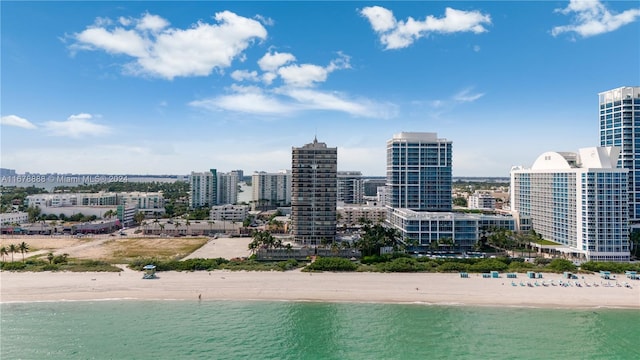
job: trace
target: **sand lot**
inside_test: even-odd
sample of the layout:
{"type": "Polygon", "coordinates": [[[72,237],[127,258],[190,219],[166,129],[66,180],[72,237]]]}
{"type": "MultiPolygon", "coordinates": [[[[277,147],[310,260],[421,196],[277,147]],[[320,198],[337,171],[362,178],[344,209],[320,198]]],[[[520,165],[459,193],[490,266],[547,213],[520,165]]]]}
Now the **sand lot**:
{"type": "MultiPolygon", "coordinates": [[[[248,244],[251,238],[232,238],[222,237],[215,239],[205,239],[206,243],[195,251],[186,254],[180,250],[192,244],[201,243],[203,238],[184,237],[180,238],[168,238],[129,236],[124,237],[118,236],[100,235],[83,238],[78,238],[70,235],[48,236],[5,236],[0,239],[0,246],[18,245],[24,241],[31,249],[25,254],[25,258],[46,256],[50,251],[57,255],[67,253],[71,258],[84,259],[110,259],[117,257],[117,253],[126,245],[129,249],[134,241],[142,248],[153,250],[157,249],[162,255],[171,253],[170,249],[174,249],[177,256],[187,258],[216,258],[220,257],[229,259],[237,257],[249,257],[248,244]]],[[[14,260],[22,260],[22,253],[14,253],[14,260]]],[[[131,248],[127,251],[135,252],[131,248]]]]}

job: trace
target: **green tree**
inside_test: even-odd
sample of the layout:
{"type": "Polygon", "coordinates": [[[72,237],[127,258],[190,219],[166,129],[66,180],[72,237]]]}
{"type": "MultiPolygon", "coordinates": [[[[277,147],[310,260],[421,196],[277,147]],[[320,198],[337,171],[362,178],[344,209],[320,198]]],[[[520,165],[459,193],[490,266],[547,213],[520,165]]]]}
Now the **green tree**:
{"type": "Polygon", "coordinates": [[[145,218],[145,214],[142,212],[138,212],[140,211],[136,212],[134,216],[134,220],[137,224],[141,224],[142,222],[145,218]]]}
{"type": "Polygon", "coordinates": [[[455,197],[453,200],[453,204],[454,206],[467,207],[468,205],[467,199],[463,197],[455,197]]]}
{"type": "Polygon", "coordinates": [[[14,253],[18,251],[18,247],[14,244],[10,244],[9,247],[9,251],[11,254],[11,262],[15,261],[14,260],[14,253]]]}
{"type": "Polygon", "coordinates": [[[629,238],[630,252],[633,257],[640,258],[640,231],[638,230],[634,230],[630,232],[629,238]]]}
{"type": "Polygon", "coordinates": [[[29,247],[25,242],[21,242],[18,246],[18,250],[22,253],[22,258],[24,263],[24,254],[29,251],[29,247]]]}
{"type": "Polygon", "coordinates": [[[117,211],[110,209],[111,210],[107,210],[103,215],[103,218],[108,219],[112,218],[112,217],[117,215],[117,211]]]}
{"type": "Polygon", "coordinates": [[[362,234],[359,240],[356,241],[354,245],[357,249],[361,251],[363,256],[379,255],[382,247],[392,247],[396,250],[398,247],[400,236],[399,232],[395,229],[386,227],[381,224],[370,225],[368,222],[362,228],[362,234]]]}
{"type": "Polygon", "coordinates": [[[5,256],[8,256],[9,253],[7,248],[6,246],[2,246],[0,249],[0,255],[2,258],[3,263],[5,260],[5,256]]]}
{"type": "Polygon", "coordinates": [[[548,269],[558,272],[572,272],[576,271],[577,267],[570,261],[565,259],[561,259],[557,258],[559,259],[553,259],[547,266],[548,269]]]}
{"type": "Polygon", "coordinates": [[[191,225],[191,224],[188,218],[187,218],[185,222],[185,226],[187,230],[187,234],[189,234],[189,228],[191,225]]]}
{"type": "Polygon", "coordinates": [[[30,206],[27,210],[28,217],[28,221],[32,223],[37,221],[39,218],[41,214],[41,210],[39,207],[35,206],[30,206]]]}
{"type": "Polygon", "coordinates": [[[50,252],[47,254],[47,258],[51,265],[53,263],[54,255],[52,252],[50,252]]]}

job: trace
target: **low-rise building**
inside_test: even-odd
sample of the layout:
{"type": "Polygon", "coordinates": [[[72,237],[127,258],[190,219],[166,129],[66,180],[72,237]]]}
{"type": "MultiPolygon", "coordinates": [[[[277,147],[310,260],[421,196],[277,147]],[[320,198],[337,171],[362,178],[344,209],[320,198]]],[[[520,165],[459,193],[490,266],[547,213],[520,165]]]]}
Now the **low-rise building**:
{"type": "Polygon", "coordinates": [[[20,224],[28,222],[29,217],[27,212],[11,212],[9,213],[4,213],[0,214],[0,225],[5,225],[20,224]]]}
{"type": "Polygon", "coordinates": [[[364,222],[375,224],[381,223],[386,220],[387,210],[382,204],[374,202],[368,202],[370,203],[359,205],[354,204],[344,205],[339,205],[337,208],[337,226],[353,226],[360,225],[364,222]]]}
{"type": "Polygon", "coordinates": [[[470,209],[491,210],[495,209],[496,200],[491,193],[484,191],[475,191],[475,193],[469,196],[468,201],[468,208],[470,209]]]}
{"type": "Polygon", "coordinates": [[[242,222],[248,216],[249,210],[249,205],[235,205],[228,204],[224,205],[214,206],[210,208],[210,220],[221,220],[242,222]]]}
{"type": "Polygon", "coordinates": [[[449,212],[430,212],[416,211],[409,209],[395,208],[390,210],[388,224],[399,231],[403,239],[410,241],[417,241],[418,246],[426,246],[433,248],[444,239],[452,240],[452,248],[460,250],[472,250],[480,238],[482,229],[501,228],[513,231],[517,228],[515,217],[508,215],[498,215],[449,212]]]}

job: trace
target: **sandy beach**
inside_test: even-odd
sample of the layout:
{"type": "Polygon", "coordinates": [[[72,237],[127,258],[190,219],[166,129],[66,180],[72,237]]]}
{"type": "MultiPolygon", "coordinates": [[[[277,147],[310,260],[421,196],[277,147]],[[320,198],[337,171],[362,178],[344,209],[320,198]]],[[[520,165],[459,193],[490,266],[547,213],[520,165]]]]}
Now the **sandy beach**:
{"type": "MultiPolygon", "coordinates": [[[[640,309],[640,281],[629,280],[618,274],[619,285],[628,282],[633,287],[616,286],[616,280],[604,281],[597,275],[586,275],[578,280],[572,280],[575,286],[526,286],[527,281],[534,284],[536,280],[526,278],[525,274],[518,274],[518,279],[507,279],[504,273],[501,278],[483,278],[478,274],[469,274],[469,278],[461,278],[458,274],[420,273],[304,273],[299,270],[284,272],[250,272],[242,271],[158,272],[158,279],[148,280],[142,279],[143,273],[121,266],[124,271],[117,273],[29,272],[0,272],[0,302],[66,301],[81,300],[129,299],[142,300],[245,300],[406,303],[450,304],[492,306],[521,306],[575,308],[615,307],[640,309]],[[576,288],[575,281],[584,285],[576,288]],[[586,281],[592,287],[584,286],[586,281]],[[600,284],[612,284],[606,287],[600,284]]],[[[122,241],[108,236],[100,236],[89,241],[70,237],[17,237],[0,239],[3,245],[27,241],[35,250],[26,256],[42,257],[49,251],[59,254],[66,253],[81,259],[97,259],[109,256],[109,243],[122,241]]],[[[219,238],[208,242],[187,257],[224,258],[248,256],[247,238],[219,238]]],[[[537,279],[538,283],[566,281],[560,274],[544,274],[545,279],[537,279]]],[[[144,241],[154,246],[167,239],[149,238],[144,241]]],[[[18,261],[23,256],[18,253],[14,256],[18,261]]]]}
{"type": "MultiPolygon", "coordinates": [[[[633,287],[617,286],[615,281],[609,281],[612,286],[571,287],[551,286],[521,286],[520,282],[528,282],[521,273],[518,279],[495,278],[486,279],[471,273],[469,278],[460,278],[458,274],[342,273],[305,273],[298,270],[286,272],[233,272],[229,271],[195,272],[159,272],[159,279],[148,280],[142,279],[142,273],[128,269],[120,273],[36,273],[2,272],[0,276],[1,285],[0,302],[17,302],[93,300],[123,299],[142,300],[250,300],[395,303],[417,303],[453,305],[507,306],[567,308],[640,308],[640,281],[630,282],[633,287]]],[[[580,279],[581,283],[602,283],[601,279],[593,274],[580,279]]],[[[561,275],[548,275],[546,281],[562,281],[561,275]]]]}

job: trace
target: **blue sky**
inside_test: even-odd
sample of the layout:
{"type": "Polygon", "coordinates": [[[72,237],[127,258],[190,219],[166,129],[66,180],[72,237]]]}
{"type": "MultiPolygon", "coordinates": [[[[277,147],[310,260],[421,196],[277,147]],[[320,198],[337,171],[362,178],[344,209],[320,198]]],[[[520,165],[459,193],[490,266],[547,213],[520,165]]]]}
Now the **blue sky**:
{"type": "Polygon", "coordinates": [[[346,2],[141,2],[1,2],[1,166],[20,172],[182,174],[214,168],[219,170],[272,171],[291,168],[291,149],[317,139],[338,150],[338,170],[360,170],[365,175],[385,175],[385,141],[401,131],[434,132],[453,142],[454,176],[508,176],[512,165],[530,166],[539,154],[548,151],[571,151],[599,144],[597,93],[618,87],[640,85],[640,7],[638,1],[346,2]]]}

